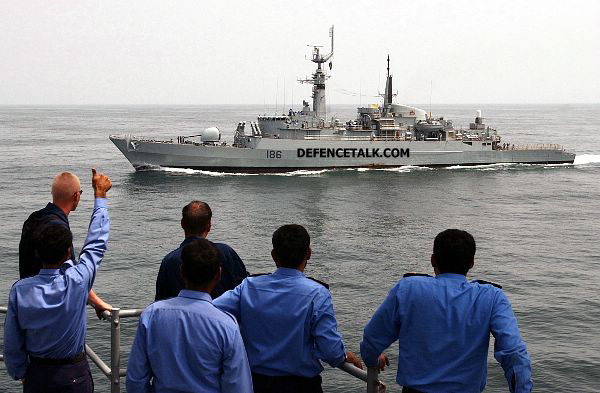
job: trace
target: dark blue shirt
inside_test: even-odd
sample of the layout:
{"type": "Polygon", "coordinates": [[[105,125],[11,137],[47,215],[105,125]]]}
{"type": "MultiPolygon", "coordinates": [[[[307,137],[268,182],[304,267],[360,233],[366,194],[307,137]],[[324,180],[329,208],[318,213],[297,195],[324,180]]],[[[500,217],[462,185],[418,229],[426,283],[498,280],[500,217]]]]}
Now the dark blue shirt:
{"type": "MultiPolygon", "coordinates": [[[[35,236],[38,231],[43,227],[50,224],[59,224],[70,230],[68,218],[62,209],[52,203],[48,203],[46,207],[31,214],[23,225],[21,239],[19,245],[19,274],[21,279],[37,275],[42,267],[42,264],[36,253],[36,243],[35,236]]],[[[71,245],[71,259],[76,262],[73,245],[71,245]]]]}
{"type": "MultiPolygon", "coordinates": [[[[179,292],[184,288],[184,283],[180,271],[182,262],[181,257],[182,250],[184,246],[193,240],[201,238],[196,236],[190,236],[185,239],[178,248],[166,255],[161,263],[156,282],[156,292],[155,299],[156,301],[178,296],[179,292]]],[[[222,274],[221,279],[211,294],[212,298],[216,298],[226,291],[234,288],[244,280],[248,275],[244,264],[236,252],[229,246],[223,243],[212,243],[218,250],[222,258],[222,274]]]]}

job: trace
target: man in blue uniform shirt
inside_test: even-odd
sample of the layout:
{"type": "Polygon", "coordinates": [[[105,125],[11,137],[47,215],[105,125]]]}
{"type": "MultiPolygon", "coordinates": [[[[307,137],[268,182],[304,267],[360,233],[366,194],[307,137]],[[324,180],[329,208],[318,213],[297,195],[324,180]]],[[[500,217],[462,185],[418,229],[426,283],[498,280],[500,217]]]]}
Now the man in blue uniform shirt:
{"type": "MultiPolygon", "coordinates": [[[[55,176],[51,187],[52,201],[46,207],[31,214],[23,225],[21,239],[19,245],[19,275],[21,279],[37,275],[42,267],[42,263],[36,252],[38,246],[36,236],[45,225],[52,224],[59,224],[70,230],[68,215],[77,209],[82,192],[79,179],[76,175],[69,172],[62,172],[55,176]]],[[[111,305],[103,301],[92,289],[89,294],[88,301],[95,309],[99,318],[103,311],[112,309],[111,305]]],[[[78,262],[71,243],[70,253],[73,264],[78,262]]],[[[72,264],[66,264],[60,268],[64,271],[72,264]]]]}
{"type": "Polygon", "coordinates": [[[39,239],[43,247],[39,247],[38,254],[42,262],[42,268],[38,275],[17,281],[10,290],[8,307],[4,328],[4,359],[9,375],[15,379],[23,379],[24,392],[70,392],[85,393],[93,391],[93,383],[84,350],[86,330],[86,302],[107,245],[110,224],[107,208],[106,194],[112,185],[109,178],[93,169],[92,182],[95,195],[95,203],[86,239],[78,264],[61,273],[59,267],[71,258],[70,252],[72,241],[72,233],[63,224],[50,224],[42,230],[39,239]]]}
{"type": "Polygon", "coordinates": [[[246,353],[236,320],[232,316],[217,309],[212,303],[210,293],[218,283],[221,275],[221,263],[218,251],[210,242],[204,239],[194,239],[184,246],[181,254],[182,260],[181,270],[185,286],[176,297],[153,303],[141,315],[136,336],[129,359],[127,374],[127,389],[129,393],[161,392],[252,393],[252,381],[246,353]]]}
{"type": "MultiPolygon", "coordinates": [[[[181,253],[184,246],[195,239],[206,238],[211,229],[212,211],[207,203],[199,201],[192,201],[182,209],[181,227],[184,231],[185,238],[180,247],[166,255],[161,264],[156,282],[156,291],[155,300],[161,300],[177,296],[184,285],[180,272],[181,264],[181,253]]],[[[222,276],[211,294],[214,299],[227,290],[232,289],[240,283],[248,274],[242,261],[236,252],[229,245],[222,243],[213,243],[221,255],[222,259],[222,276]]]]}
{"type": "MultiPolygon", "coordinates": [[[[431,262],[436,276],[417,275],[404,278],[393,287],[384,301],[365,328],[361,348],[362,358],[368,366],[377,366],[379,354],[397,340],[399,344],[397,383],[404,386],[403,392],[457,392],[466,393],[483,391],[487,377],[487,357],[490,333],[495,337],[494,356],[502,367],[511,392],[530,392],[532,388],[530,359],[518,329],[517,322],[509,301],[501,289],[490,283],[468,282],[465,275],[473,267],[476,247],[473,237],[467,232],[455,229],[449,229],[442,232],[435,238],[431,262]]],[[[384,366],[379,359],[380,369],[384,366]]]]}
{"type": "Polygon", "coordinates": [[[337,327],[330,293],[324,285],[306,277],[303,272],[311,255],[310,236],[301,225],[284,225],[275,231],[272,238],[273,248],[271,255],[278,269],[271,274],[247,278],[234,289],[226,292],[214,301],[216,306],[233,314],[238,320],[251,368],[255,393],[301,393],[322,392],[320,374],[323,369],[320,359],[334,367],[346,361],[362,368],[360,361],[353,353],[346,351],[337,327]]]}

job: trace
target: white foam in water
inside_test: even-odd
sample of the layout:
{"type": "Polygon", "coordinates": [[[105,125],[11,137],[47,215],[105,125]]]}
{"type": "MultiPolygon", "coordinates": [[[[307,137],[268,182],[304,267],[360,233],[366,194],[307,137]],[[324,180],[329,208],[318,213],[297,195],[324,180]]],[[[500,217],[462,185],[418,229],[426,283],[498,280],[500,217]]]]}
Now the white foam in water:
{"type": "Polygon", "coordinates": [[[446,167],[443,169],[452,170],[459,169],[482,170],[486,171],[497,170],[501,170],[521,164],[509,163],[494,163],[496,164],[468,165],[455,165],[446,167]]]}
{"type": "MultiPolygon", "coordinates": [[[[148,168],[151,170],[155,169],[173,173],[192,174],[198,174],[217,177],[232,176],[259,176],[259,173],[241,173],[217,172],[184,168],[178,168],[158,167],[148,168]]],[[[444,167],[445,170],[471,170],[488,171],[505,170],[516,167],[531,166],[531,164],[507,163],[495,163],[497,164],[474,165],[470,166],[456,165],[444,167]]],[[[421,171],[434,170],[434,168],[407,165],[407,166],[387,168],[346,168],[345,170],[350,171],[365,172],[371,170],[401,173],[407,173],[415,171],[421,171]]],[[[298,170],[290,172],[276,173],[266,173],[263,175],[278,176],[301,176],[305,177],[314,176],[318,176],[328,172],[335,171],[335,169],[324,169],[320,170],[298,170]]],[[[584,154],[575,156],[574,165],[582,165],[600,163],[600,155],[590,154],[584,154]]],[[[543,166],[546,168],[572,165],[571,164],[547,164],[543,166]]]]}
{"type": "Polygon", "coordinates": [[[247,173],[240,173],[218,172],[202,170],[197,170],[186,168],[178,168],[160,167],[159,169],[166,172],[186,174],[199,174],[203,175],[216,177],[233,176],[255,176],[259,174],[247,173]]]}
{"type": "Polygon", "coordinates": [[[324,173],[332,171],[329,169],[324,169],[322,170],[298,170],[290,172],[274,173],[268,173],[268,175],[277,176],[313,176],[320,175],[324,173]]]}
{"type": "Polygon", "coordinates": [[[600,163],[600,155],[590,154],[583,154],[581,155],[576,155],[574,162],[574,165],[581,165],[595,163],[600,163]]]}

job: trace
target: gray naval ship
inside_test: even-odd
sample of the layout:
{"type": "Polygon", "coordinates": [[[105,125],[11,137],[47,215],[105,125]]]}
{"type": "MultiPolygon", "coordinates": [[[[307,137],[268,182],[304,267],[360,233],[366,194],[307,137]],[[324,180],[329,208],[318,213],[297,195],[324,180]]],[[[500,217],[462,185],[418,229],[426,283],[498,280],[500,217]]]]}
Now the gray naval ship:
{"type": "Polygon", "coordinates": [[[129,135],[111,135],[110,139],[137,170],[161,167],[197,169],[224,172],[286,172],[290,171],[338,168],[378,168],[412,166],[429,166],[480,165],[502,163],[520,163],[543,164],[574,163],[575,154],[555,144],[514,145],[503,141],[496,130],[486,125],[480,110],[468,128],[454,128],[451,120],[436,118],[422,109],[393,102],[392,77],[387,58],[387,75],[383,104],[357,108],[357,118],[346,122],[333,118],[327,119],[325,82],[328,78],[324,65],[333,57],[333,25],[330,30],[331,52],[323,56],[319,46],[314,46],[311,61],[316,64],[316,70],[311,77],[298,81],[312,85],[312,108],[305,100],[301,111],[290,110],[287,115],[259,116],[255,122],[239,122],[232,143],[223,142],[221,132],[213,126],[194,136],[180,136],[173,140],[159,140],[129,135]]]}

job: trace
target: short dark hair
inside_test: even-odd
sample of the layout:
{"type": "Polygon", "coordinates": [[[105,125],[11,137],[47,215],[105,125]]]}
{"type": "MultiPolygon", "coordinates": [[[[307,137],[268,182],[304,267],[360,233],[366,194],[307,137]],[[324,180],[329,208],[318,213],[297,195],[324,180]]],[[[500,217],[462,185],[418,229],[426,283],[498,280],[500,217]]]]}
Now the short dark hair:
{"type": "Polygon", "coordinates": [[[206,231],[211,221],[212,215],[212,211],[207,203],[200,201],[194,200],[182,208],[182,218],[181,223],[182,227],[187,233],[198,234],[206,231]]]}
{"type": "Polygon", "coordinates": [[[34,239],[37,253],[43,264],[52,265],[61,262],[71,247],[73,238],[70,230],[63,225],[55,223],[49,223],[39,228],[34,235],[34,239]]]}
{"type": "Polygon", "coordinates": [[[447,229],[437,235],[434,241],[433,251],[440,273],[453,273],[466,275],[474,259],[476,248],[476,244],[472,235],[465,231],[457,229],[447,229]]]}
{"type": "Polygon", "coordinates": [[[222,262],[220,254],[214,245],[209,241],[205,239],[195,239],[183,247],[181,256],[182,258],[182,275],[185,281],[193,285],[202,285],[206,284],[212,280],[218,272],[222,262]]]}
{"type": "Polygon", "coordinates": [[[297,268],[304,260],[308,252],[310,245],[310,236],[303,226],[295,224],[288,224],[280,227],[273,233],[272,240],[273,248],[281,266],[284,267],[297,268]]]}

